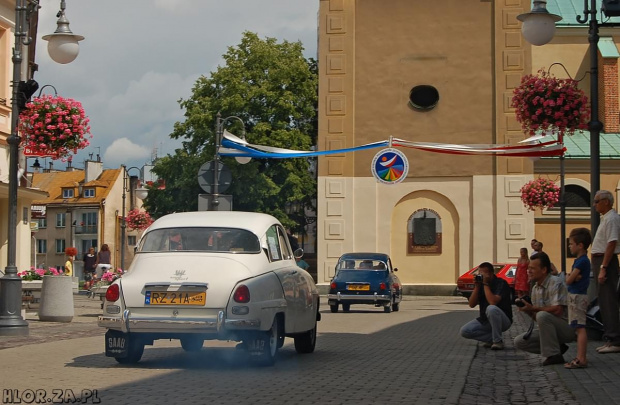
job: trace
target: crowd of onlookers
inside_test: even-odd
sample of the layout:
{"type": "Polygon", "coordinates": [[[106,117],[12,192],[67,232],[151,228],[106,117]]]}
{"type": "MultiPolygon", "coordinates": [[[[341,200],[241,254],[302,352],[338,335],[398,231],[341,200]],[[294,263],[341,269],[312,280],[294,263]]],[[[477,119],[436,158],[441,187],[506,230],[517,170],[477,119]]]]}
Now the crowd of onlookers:
{"type": "MultiPolygon", "coordinates": [[[[600,224],[593,238],[588,228],[575,228],[569,234],[569,250],[576,258],[570,270],[565,274],[557,270],[543,250],[543,243],[535,239],[531,241],[531,255],[525,247],[521,249],[515,277],[516,309],[532,318],[530,329],[514,338],[514,345],[517,349],[543,355],[542,365],[563,364],[566,369],[587,368],[587,312],[591,304],[588,298],[588,290],[591,277],[596,286],[597,300],[604,327],[604,343],[595,350],[601,354],[620,353],[620,324],[618,255],[620,251],[620,217],[614,209],[614,198],[612,193],[606,190],[600,190],[595,195],[593,202],[596,210],[601,216],[600,224]],[[577,341],[577,356],[567,363],[563,356],[568,349],[568,343],[577,341]]],[[[482,341],[484,346],[496,350],[504,350],[503,333],[510,328],[513,320],[511,290],[506,281],[495,276],[492,264],[485,261],[480,266],[474,289],[469,299],[470,307],[480,306],[480,316],[461,327],[462,337],[482,341]]]]}

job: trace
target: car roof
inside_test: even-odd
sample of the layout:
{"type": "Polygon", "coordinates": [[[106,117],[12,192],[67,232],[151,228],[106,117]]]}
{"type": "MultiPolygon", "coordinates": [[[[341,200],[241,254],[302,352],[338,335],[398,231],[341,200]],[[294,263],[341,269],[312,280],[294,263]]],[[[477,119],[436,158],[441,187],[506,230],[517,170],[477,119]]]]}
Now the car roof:
{"type": "Polygon", "coordinates": [[[339,260],[343,260],[354,259],[358,260],[361,259],[376,260],[387,261],[390,257],[386,254],[382,253],[360,252],[354,253],[347,253],[341,256],[339,260]]]}
{"type": "Polygon", "coordinates": [[[158,219],[150,226],[149,231],[164,228],[193,227],[212,227],[233,228],[246,229],[258,235],[262,235],[269,227],[275,224],[281,225],[279,221],[274,217],[267,214],[251,212],[231,211],[199,211],[197,212],[185,212],[169,214],[158,219]]]}

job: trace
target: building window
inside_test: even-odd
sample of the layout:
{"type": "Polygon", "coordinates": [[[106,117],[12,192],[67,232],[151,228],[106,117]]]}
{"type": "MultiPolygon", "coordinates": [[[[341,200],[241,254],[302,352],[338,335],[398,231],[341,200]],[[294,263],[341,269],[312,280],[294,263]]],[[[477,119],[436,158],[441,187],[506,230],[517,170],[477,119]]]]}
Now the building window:
{"type": "Polygon", "coordinates": [[[438,213],[430,209],[421,209],[416,211],[409,217],[407,225],[408,239],[408,254],[436,254],[442,252],[442,228],[441,219],[438,213]]]}
{"type": "Polygon", "coordinates": [[[43,239],[39,239],[41,240],[37,240],[37,253],[38,253],[42,254],[47,253],[47,240],[43,239]]]}
{"type": "Polygon", "coordinates": [[[588,190],[581,186],[573,184],[565,185],[565,200],[567,208],[590,208],[590,193],[588,190]]]}
{"type": "Polygon", "coordinates": [[[439,95],[438,90],[434,87],[430,85],[419,85],[414,87],[410,90],[409,97],[409,106],[416,110],[420,110],[424,111],[433,109],[437,104],[439,100],[439,95]]]}
{"type": "Polygon", "coordinates": [[[69,198],[73,198],[74,196],[74,190],[73,188],[69,188],[67,189],[63,189],[63,197],[64,199],[69,198]]]}
{"type": "Polygon", "coordinates": [[[63,239],[57,239],[55,240],[56,248],[56,253],[63,253],[64,255],[65,249],[65,245],[66,247],[65,240],[63,239]]]}
{"type": "Polygon", "coordinates": [[[95,189],[93,188],[89,188],[84,190],[84,198],[94,198],[95,196],[95,189]]]}
{"type": "Polygon", "coordinates": [[[66,226],[66,213],[59,213],[57,214],[56,215],[56,226],[57,228],[61,228],[66,226]]]}
{"type": "Polygon", "coordinates": [[[127,239],[129,247],[130,246],[135,246],[136,244],[136,236],[132,235],[128,235],[127,239]]]}
{"type": "Polygon", "coordinates": [[[37,219],[38,227],[39,229],[43,229],[47,228],[47,219],[45,218],[39,218],[37,219]]]}

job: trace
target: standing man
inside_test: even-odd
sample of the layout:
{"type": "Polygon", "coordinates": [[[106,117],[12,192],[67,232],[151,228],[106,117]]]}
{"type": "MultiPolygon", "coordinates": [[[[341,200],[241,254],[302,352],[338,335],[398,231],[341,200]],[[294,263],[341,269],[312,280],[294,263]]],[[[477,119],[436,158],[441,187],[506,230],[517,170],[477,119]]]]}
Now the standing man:
{"type": "Polygon", "coordinates": [[[538,329],[531,332],[531,336],[528,332],[518,335],[514,340],[515,348],[532,353],[541,354],[545,359],[542,364],[544,366],[565,363],[563,355],[568,349],[567,343],[575,340],[575,332],[568,324],[566,311],[568,302],[566,286],[560,278],[551,275],[551,264],[547,253],[541,252],[531,257],[528,269],[528,277],[535,283],[532,289],[531,303],[523,299],[518,300],[519,310],[531,316],[536,322],[538,329]]]}
{"type": "Polygon", "coordinates": [[[469,306],[473,308],[478,305],[480,306],[480,316],[464,325],[461,329],[460,333],[464,338],[477,340],[483,342],[485,347],[489,347],[493,350],[500,350],[504,349],[502,333],[510,328],[512,321],[511,294],[510,289],[506,281],[495,276],[493,267],[491,263],[485,262],[479,265],[474,289],[469,299],[469,306]]]}
{"type": "Polygon", "coordinates": [[[594,203],[596,211],[601,215],[600,224],[596,232],[592,245],[592,270],[596,280],[599,304],[604,327],[604,338],[606,343],[595,350],[600,353],[620,353],[620,316],[617,287],[619,279],[618,272],[618,255],[620,248],[618,241],[620,230],[620,219],[617,213],[613,208],[614,200],[612,193],[606,190],[600,190],[595,194],[594,203]]]}

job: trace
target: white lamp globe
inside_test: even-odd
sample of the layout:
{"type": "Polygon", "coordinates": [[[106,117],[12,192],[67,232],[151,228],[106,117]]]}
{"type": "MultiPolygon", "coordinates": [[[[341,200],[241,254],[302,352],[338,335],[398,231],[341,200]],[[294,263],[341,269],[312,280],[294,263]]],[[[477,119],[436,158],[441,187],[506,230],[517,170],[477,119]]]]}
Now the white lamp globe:
{"type": "Polygon", "coordinates": [[[79,53],[79,46],[78,41],[84,38],[79,36],[60,34],[51,34],[43,37],[44,40],[48,40],[48,52],[52,60],[60,64],[66,64],[75,60],[79,53]]]}
{"type": "Polygon", "coordinates": [[[523,21],[522,28],[522,34],[526,41],[536,46],[541,46],[547,44],[553,39],[555,31],[555,23],[554,19],[549,17],[549,15],[541,14],[531,14],[523,21]]]}

